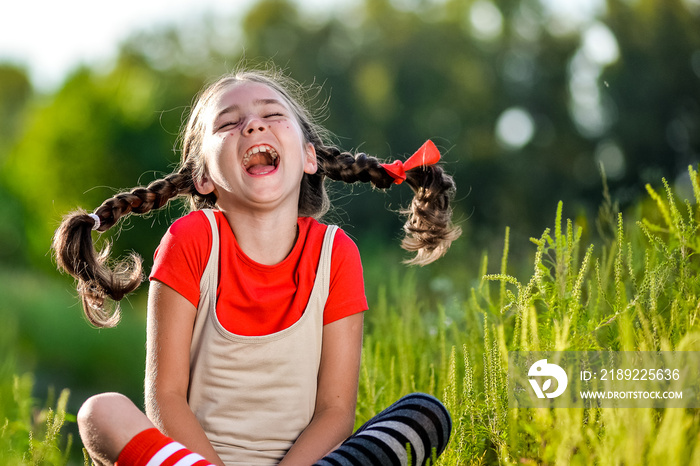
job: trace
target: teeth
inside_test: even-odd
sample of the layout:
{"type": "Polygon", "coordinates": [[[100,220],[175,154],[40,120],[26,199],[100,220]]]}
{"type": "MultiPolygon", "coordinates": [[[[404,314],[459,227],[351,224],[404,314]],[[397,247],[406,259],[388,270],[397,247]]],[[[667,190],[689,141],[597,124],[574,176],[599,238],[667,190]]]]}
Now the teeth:
{"type": "Polygon", "coordinates": [[[244,156],[243,160],[243,164],[245,167],[249,163],[250,159],[253,155],[261,152],[266,153],[271,157],[273,164],[279,156],[275,149],[267,145],[260,145],[252,148],[248,150],[244,156]]]}

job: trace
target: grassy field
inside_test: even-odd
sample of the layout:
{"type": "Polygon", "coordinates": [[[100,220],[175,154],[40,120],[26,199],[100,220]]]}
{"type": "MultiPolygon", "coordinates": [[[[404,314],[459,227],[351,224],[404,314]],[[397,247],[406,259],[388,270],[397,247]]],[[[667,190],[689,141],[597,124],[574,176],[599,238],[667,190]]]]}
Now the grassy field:
{"type": "MultiPolygon", "coordinates": [[[[395,273],[370,298],[371,311],[367,316],[357,420],[358,425],[406,393],[417,391],[432,393],[443,400],[453,415],[454,427],[450,445],[437,465],[505,464],[530,465],[700,465],[700,409],[666,408],[508,409],[508,351],[582,351],[603,350],[626,351],[700,351],[700,284],[698,274],[700,195],[697,173],[690,168],[694,200],[679,202],[664,180],[660,193],[648,186],[649,198],[623,217],[607,199],[596,222],[603,238],[594,245],[582,244],[585,229],[563,218],[561,203],[556,211],[553,226],[532,241],[531,275],[522,278],[511,276],[509,260],[509,231],[505,230],[502,255],[494,260],[484,255],[474,276],[482,277],[472,286],[453,286],[460,292],[439,301],[422,296],[415,272],[395,273]]],[[[5,356],[0,371],[0,461],[4,464],[67,464],[69,449],[80,459],[80,444],[61,427],[73,423],[73,414],[66,414],[67,391],[42,401],[31,397],[32,376],[15,376],[16,362],[5,356]]],[[[0,330],[0,347],[4,356],[16,354],[13,323],[0,330]]],[[[143,336],[141,317],[126,325],[125,333],[143,336]]],[[[135,360],[141,355],[142,343],[140,349],[130,356],[135,360]]]]}
{"type": "Polygon", "coordinates": [[[417,389],[440,395],[450,410],[455,423],[450,446],[437,463],[441,465],[499,464],[700,465],[700,410],[675,408],[508,409],[508,351],[700,351],[700,284],[698,276],[698,225],[700,198],[697,173],[690,168],[695,200],[678,202],[664,180],[662,196],[649,186],[649,201],[639,206],[627,223],[608,200],[602,207],[598,221],[601,232],[611,232],[598,246],[581,244],[582,229],[563,219],[560,203],[552,229],[532,240],[535,251],[531,277],[523,282],[508,274],[509,233],[506,229],[503,252],[494,269],[485,255],[479,273],[482,279],[467,301],[429,310],[416,303],[415,286],[409,278],[388,288],[397,293],[380,295],[369,322],[365,348],[358,421],[362,422],[399,395],[417,389]]]}

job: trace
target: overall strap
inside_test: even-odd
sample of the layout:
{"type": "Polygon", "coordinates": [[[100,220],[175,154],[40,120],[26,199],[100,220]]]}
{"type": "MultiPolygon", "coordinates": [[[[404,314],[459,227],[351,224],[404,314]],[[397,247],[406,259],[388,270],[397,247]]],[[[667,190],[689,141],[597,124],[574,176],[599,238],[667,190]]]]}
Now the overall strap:
{"type": "Polygon", "coordinates": [[[331,262],[332,252],[335,235],[339,228],[337,225],[328,225],[325,233],[317,269],[315,289],[317,284],[321,286],[320,291],[323,297],[324,303],[328,296],[331,278],[331,262]]]}
{"type": "Polygon", "coordinates": [[[217,223],[212,209],[203,209],[202,211],[208,219],[212,234],[212,246],[208,261],[205,269],[200,280],[200,297],[193,329],[192,339],[190,347],[190,363],[192,364],[197,358],[201,348],[200,341],[203,334],[203,328],[212,311],[215,312],[217,296],[219,254],[220,244],[217,223]]]}
{"type": "Polygon", "coordinates": [[[218,282],[218,272],[219,258],[220,240],[215,216],[212,209],[204,209],[202,211],[208,219],[211,228],[212,236],[212,245],[206,268],[203,273],[200,283],[200,294],[208,293],[212,293],[215,298],[218,282]]]}

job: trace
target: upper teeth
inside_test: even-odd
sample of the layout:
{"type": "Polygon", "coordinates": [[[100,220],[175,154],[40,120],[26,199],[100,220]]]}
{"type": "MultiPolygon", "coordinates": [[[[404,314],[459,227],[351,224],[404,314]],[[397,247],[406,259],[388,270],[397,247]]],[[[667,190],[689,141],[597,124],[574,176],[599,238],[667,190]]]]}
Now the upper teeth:
{"type": "Polygon", "coordinates": [[[249,163],[250,159],[253,155],[261,152],[266,153],[271,157],[273,164],[279,156],[275,149],[267,145],[258,145],[248,150],[245,154],[243,160],[243,165],[245,166],[249,163]]]}

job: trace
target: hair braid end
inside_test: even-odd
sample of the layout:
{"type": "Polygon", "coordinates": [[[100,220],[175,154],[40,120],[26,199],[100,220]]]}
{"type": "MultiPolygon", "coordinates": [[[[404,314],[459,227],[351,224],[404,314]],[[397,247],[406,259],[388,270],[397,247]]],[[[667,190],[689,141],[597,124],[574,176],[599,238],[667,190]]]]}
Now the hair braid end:
{"type": "Polygon", "coordinates": [[[108,266],[110,246],[108,245],[100,251],[96,251],[92,239],[92,228],[95,221],[82,209],[67,215],[55,233],[52,244],[58,268],[75,278],[77,290],[82,302],[86,318],[95,327],[113,327],[119,322],[120,316],[118,301],[139,286],[143,279],[141,258],[135,254],[131,254],[128,259],[120,262],[113,267],[108,266]],[[108,298],[115,302],[111,311],[105,304],[108,298]]]}
{"type": "Polygon", "coordinates": [[[417,253],[414,257],[403,262],[412,265],[426,265],[436,260],[445,254],[451,245],[462,233],[461,227],[452,224],[452,212],[451,203],[456,191],[455,184],[451,176],[447,175],[441,167],[437,165],[422,167],[407,172],[407,181],[415,193],[410,207],[402,212],[408,218],[404,226],[406,235],[402,241],[402,249],[417,253]]]}

